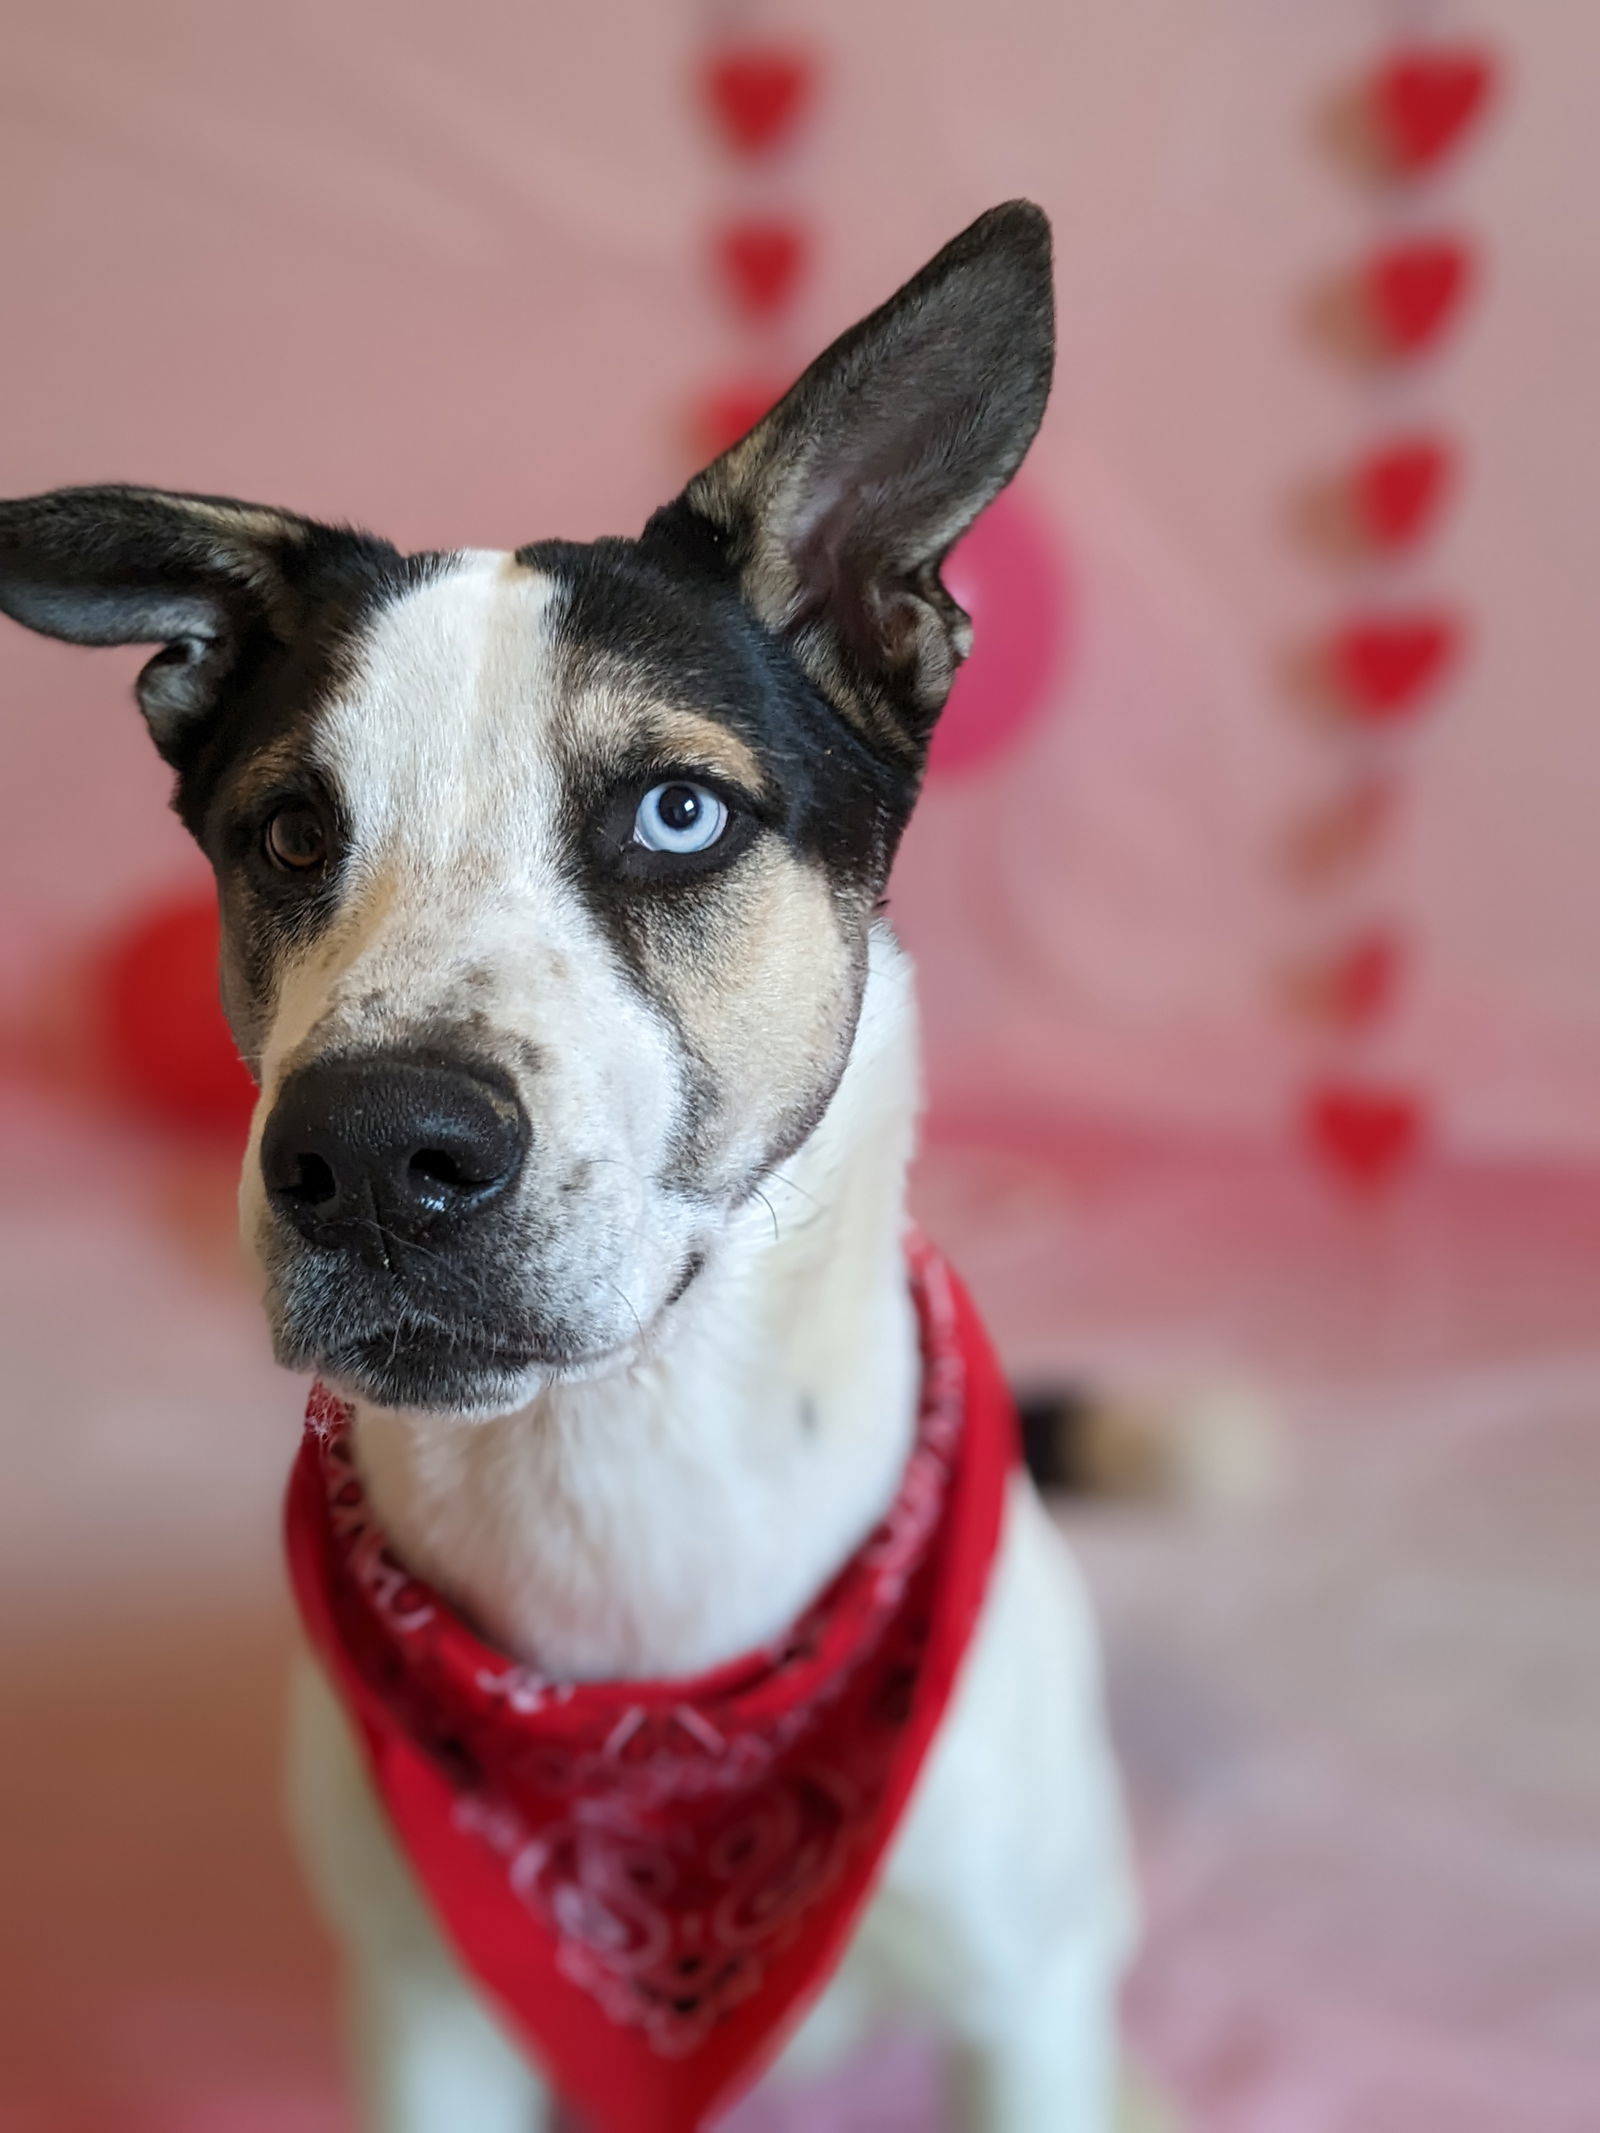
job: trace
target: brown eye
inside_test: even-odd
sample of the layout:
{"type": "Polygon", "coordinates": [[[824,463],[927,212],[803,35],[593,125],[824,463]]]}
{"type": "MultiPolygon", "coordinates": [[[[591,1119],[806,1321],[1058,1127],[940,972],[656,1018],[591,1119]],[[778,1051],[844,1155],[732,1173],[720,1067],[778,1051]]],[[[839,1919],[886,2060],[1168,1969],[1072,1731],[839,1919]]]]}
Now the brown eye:
{"type": "Polygon", "coordinates": [[[305,803],[289,803],[277,809],[268,820],[264,840],[267,857],[279,870],[305,874],[321,869],[327,860],[327,837],[317,813],[305,803]]]}

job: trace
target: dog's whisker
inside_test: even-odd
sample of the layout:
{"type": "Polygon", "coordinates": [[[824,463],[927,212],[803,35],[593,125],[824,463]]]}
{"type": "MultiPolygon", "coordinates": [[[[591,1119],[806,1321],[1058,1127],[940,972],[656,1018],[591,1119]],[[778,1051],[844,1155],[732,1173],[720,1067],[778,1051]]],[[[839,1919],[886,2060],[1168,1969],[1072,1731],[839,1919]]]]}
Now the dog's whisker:
{"type": "Polygon", "coordinates": [[[809,1201],[819,1210],[823,1207],[823,1203],[818,1196],[802,1185],[784,1170],[776,1170],[768,1174],[768,1183],[782,1186],[809,1201]]]}
{"type": "Polygon", "coordinates": [[[640,1317],[636,1307],[625,1291],[616,1283],[608,1279],[605,1284],[622,1303],[633,1319],[638,1338],[643,1342],[646,1330],[644,1322],[640,1317]]]}
{"type": "Polygon", "coordinates": [[[759,1201],[766,1210],[771,1222],[774,1243],[781,1240],[781,1229],[776,1210],[761,1188],[753,1186],[750,1190],[750,1197],[759,1201]]]}

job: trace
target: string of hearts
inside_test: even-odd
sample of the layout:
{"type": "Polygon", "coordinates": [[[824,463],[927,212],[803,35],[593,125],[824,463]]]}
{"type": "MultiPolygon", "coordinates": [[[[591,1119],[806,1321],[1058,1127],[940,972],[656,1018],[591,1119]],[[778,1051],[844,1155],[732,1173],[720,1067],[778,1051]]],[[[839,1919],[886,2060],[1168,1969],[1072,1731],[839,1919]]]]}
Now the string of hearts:
{"type": "MultiPolygon", "coordinates": [[[[795,187],[801,166],[795,152],[814,113],[823,79],[809,50],[748,27],[762,0],[712,0],[712,28],[698,67],[698,100],[724,158],[725,206],[710,228],[706,262],[743,345],[732,374],[693,402],[689,439],[698,460],[736,442],[772,405],[815,349],[797,336],[796,306],[816,257],[813,228],[795,210],[795,187]]],[[[1016,483],[994,502],[948,556],[944,573],[951,594],[973,619],[973,643],[935,732],[926,770],[931,784],[986,774],[1013,757],[1031,731],[1060,700],[1074,642],[1071,562],[1048,513],[1025,486],[1016,483]]]]}
{"type": "Polygon", "coordinates": [[[813,112],[820,82],[817,61],[804,46],[742,29],[722,6],[701,58],[697,87],[701,108],[728,162],[727,207],[710,230],[708,267],[747,344],[737,374],[701,396],[690,412],[690,443],[698,456],[711,457],[738,439],[772,405],[789,380],[783,332],[812,262],[812,235],[783,190],[788,152],[813,112]]]}
{"type": "MultiPolygon", "coordinates": [[[[1466,651],[1465,621],[1456,607],[1414,596],[1410,576],[1458,486],[1460,447],[1437,423],[1387,417],[1353,465],[1309,494],[1302,520],[1324,555],[1343,564],[1352,578],[1343,613],[1303,664],[1302,677],[1341,738],[1341,773],[1327,800],[1291,828],[1284,855],[1292,876],[1319,901],[1319,947],[1285,975],[1284,1002],[1321,1032],[1321,1065],[1304,1094],[1302,1124],[1309,1146],[1328,1170],[1352,1186],[1375,1192],[1399,1180],[1425,1146],[1431,1124],[1425,1092],[1371,1062],[1403,999],[1415,951],[1398,917],[1370,908],[1402,797],[1403,738],[1433,705],[1466,651]],[[1330,926],[1328,904],[1347,914],[1330,926]]],[[[1499,72],[1493,55],[1476,45],[1430,41],[1397,44],[1330,110],[1330,139],[1348,170],[1373,186],[1382,227],[1372,252],[1318,295],[1313,314],[1324,344],[1391,401],[1395,384],[1426,381],[1428,361],[1446,345],[1473,292],[1478,264],[1475,248],[1442,214],[1430,188],[1457,160],[1491,102],[1499,72]]]]}

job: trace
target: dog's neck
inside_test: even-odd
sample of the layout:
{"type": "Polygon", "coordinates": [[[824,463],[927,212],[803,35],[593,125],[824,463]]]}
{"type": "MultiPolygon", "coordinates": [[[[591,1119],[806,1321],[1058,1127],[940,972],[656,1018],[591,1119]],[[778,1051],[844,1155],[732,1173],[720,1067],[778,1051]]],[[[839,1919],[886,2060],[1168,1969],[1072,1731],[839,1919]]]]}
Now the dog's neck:
{"type": "Polygon", "coordinates": [[[356,1447],[372,1500],[397,1552],[503,1648],[558,1679],[638,1678],[696,1673],[772,1638],[824,1587],[891,1502],[909,1452],[918,1394],[917,1332],[903,1264],[904,1189],[917,1101],[915,1024],[908,965],[884,928],[875,931],[862,1013],[848,1066],[825,1116],[801,1149],[770,1178],[676,1310],[674,1332],[657,1357],[608,1378],[551,1388],[522,1411],[483,1424],[357,1408],[356,1447]]]}

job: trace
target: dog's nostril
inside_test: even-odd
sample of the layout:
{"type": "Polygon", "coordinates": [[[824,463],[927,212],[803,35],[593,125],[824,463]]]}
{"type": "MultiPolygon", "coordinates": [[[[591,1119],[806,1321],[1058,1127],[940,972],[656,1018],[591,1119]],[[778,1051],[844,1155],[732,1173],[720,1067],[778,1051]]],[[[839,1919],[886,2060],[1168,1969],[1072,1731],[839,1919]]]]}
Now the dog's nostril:
{"type": "Polygon", "coordinates": [[[497,1173],[492,1170],[485,1174],[484,1165],[471,1166],[445,1149],[422,1149],[411,1155],[408,1167],[411,1174],[423,1180],[459,1191],[471,1191],[491,1182],[497,1173]]]}
{"type": "Polygon", "coordinates": [[[275,1189],[285,1196],[312,1207],[331,1201],[339,1191],[332,1167],[328,1162],[314,1153],[301,1153],[297,1159],[293,1176],[280,1182],[275,1189]]]}

